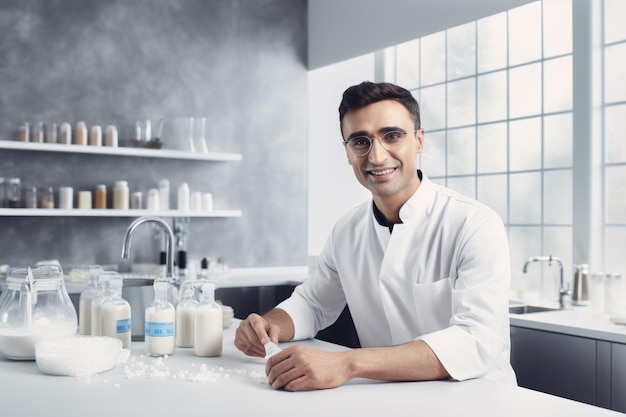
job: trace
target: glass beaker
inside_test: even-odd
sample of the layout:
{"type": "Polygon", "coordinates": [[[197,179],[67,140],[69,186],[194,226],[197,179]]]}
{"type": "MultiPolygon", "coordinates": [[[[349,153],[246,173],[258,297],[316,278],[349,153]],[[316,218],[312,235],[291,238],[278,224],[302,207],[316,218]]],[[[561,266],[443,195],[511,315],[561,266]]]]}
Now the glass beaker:
{"type": "Polygon", "coordinates": [[[35,360],[35,346],[38,341],[67,337],[75,335],[78,327],[76,312],[65,288],[63,273],[59,266],[51,265],[45,265],[32,268],[13,268],[9,270],[6,282],[6,289],[0,297],[0,354],[10,359],[25,360],[35,360]]]}

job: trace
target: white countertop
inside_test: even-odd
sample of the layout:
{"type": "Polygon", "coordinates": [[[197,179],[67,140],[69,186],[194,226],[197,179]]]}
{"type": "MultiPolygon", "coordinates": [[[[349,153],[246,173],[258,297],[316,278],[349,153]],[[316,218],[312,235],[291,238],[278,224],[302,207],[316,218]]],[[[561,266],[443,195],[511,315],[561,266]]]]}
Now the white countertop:
{"type": "Polygon", "coordinates": [[[584,337],[619,343],[626,344],[626,325],[621,325],[613,324],[610,320],[608,315],[596,313],[592,312],[591,307],[580,307],[575,306],[562,310],[524,314],[510,314],[510,324],[514,326],[560,333],[576,336],[584,337]]]}
{"type": "MultiPolygon", "coordinates": [[[[44,375],[39,372],[34,361],[23,362],[0,359],[0,409],[2,415],[21,416],[107,417],[116,416],[186,416],[270,416],[274,417],[337,416],[459,416],[510,417],[547,416],[552,417],[593,416],[617,416],[623,414],[522,388],[480,379],[461,382],[444,381],[401,383],[388,383],[357,379],[337,389],[294,393],[274,390],[264,382],[264,359],[246,357],[233,346],[236,323],[225,331],[223,355],[216,358],[199,358],[192,355],[191,349],[179,349],[164,361],[172,374],[187,371],[195,373],[203,363],[210,368],[223,367],[221,373],[228,376],[213,382],[192,382],[177,378],[126,378],[123,367],[119,367],[88,379],[44,375]]],[[[149,363],[153,359],[143,356],[143,343],[133,342],[130,360],[149,363]]],[[[310,340],[302,343],[328,350],[341,350],[346,348],[316,340],[310,340]]]]}

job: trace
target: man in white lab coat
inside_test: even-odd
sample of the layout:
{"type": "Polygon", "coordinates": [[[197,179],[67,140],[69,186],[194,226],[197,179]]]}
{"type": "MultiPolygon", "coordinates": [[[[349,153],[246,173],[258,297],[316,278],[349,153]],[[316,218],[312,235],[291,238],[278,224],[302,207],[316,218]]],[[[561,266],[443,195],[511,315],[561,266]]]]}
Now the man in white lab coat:
{"type": "Polygon", "coordinates": [[[349,212],[338,221],[331,233],[311,277],[295,289],[291,297],[263,316],[252,314],[237,328],[235,346],[250,356],[265,356],[264,343],[310,338],[333,323],[348,304],[362,348],[340,352],[327,352],[303,346],[292,346],[271,357],[265,366],[269,382],[274,388],[292,391],[337,387],[356,377],[394,381],[411,381],[444,379],[463,380],[480,377],[515,384],[516,378],[509,361],[510,349],[508,294],[511,275],[508,243],[502,221],[494,211],[474,200],[431,182],[417,167],[417,157],[423,150],[424,131],[421,127],[418,104],[409,91],[392,84],[365,82],[345,90],[339,109],[341,130],[348,160],[358,181],[372,193],[372,198],[349,212]]]}

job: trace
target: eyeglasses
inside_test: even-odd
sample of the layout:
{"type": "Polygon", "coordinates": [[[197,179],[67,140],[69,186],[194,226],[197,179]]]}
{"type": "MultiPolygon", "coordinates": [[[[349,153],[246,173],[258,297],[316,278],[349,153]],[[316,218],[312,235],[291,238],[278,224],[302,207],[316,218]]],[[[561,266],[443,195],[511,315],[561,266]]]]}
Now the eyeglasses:
{"type": "MultiPolygon", "coordinates": [[[[356,136],[348,139],[343,142],[354,156],[359,157],[367,155],[370,151],[372,147],[374,139],[367,136],[356,136]]],[[[400,129],[387,132],[382,137],[374,136],[385,150],[389,151],[393,151],[397,149],[402,145],[403,139],[408,133],[400,129]]]]}

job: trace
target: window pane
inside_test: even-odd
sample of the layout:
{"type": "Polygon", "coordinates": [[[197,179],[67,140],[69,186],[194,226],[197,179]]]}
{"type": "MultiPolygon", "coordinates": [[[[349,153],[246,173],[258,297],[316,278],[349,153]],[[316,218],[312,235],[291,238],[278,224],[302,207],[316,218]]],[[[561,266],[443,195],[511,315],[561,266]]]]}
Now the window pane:
{"type": "Polygon", "coordinates": [[[421,61],[429,64],[421,66],[421,85],[427,85],[437,83],[444,82],[446,74],[445,69],[446,65],[445,58],[445,32],[441,32],[421,38],[421,61]]]}
{"type": "Polygon", "coordinates": [[[476,141],[475,134],[475,128],[453,129],[448,131],[448,175],[458,175],[475,174],[475,169],[476,141]]]}
{"type": "Polygon", "coordinates": [[[606,232],[606,246],[605,270],[608,272],[621,272],[623,279],[626,278],[626,256],[624,256],[624,242],[626,242],[626,227],[607,227],[606,232]]]}
{"type": "Polygon", "coordinates": [[[471,176],[469,177],[449,177],[447,182],[447,186],[451,189],[456,191],[464,195],[473,198],[477,197],[476,196],[475,176],[471,176]]]}
{"type": "Polygon", "coordinates": [[[441,131],[440,132],[430,133],[426,133],[424,141],[424,150],[421,156],[421,167],[428,177],[434,177],[445,176],[446,162],[445,158],[446,152],[446,147],[445,132],[441,131]]]}
{"type": "Polygon", "coordinates": [[[478,69],[479,73],[493,70],[503,68],[507,65],[507,20],[506,13],[501,13],[479,20],[478,23],[478,69]]]}
{"type": "Polygon", "coordinates": [[[549,57],[564,54],[572,53],[572,0],[543,0],[543,13],[544,57],[549,57]]]}
{"type": "Polygon", "coordinates": [[[572,167],[573,122],[571,113],[544,117],[544,168],[572,167]]]}
{"type": "Polygon", "coordinates": [[[509,101],[510,117],[515,118],[538,114],[541,112],[541,64],[533,64],[510,70],[509,91],[509,101]]]}
{"type": "Polygon", "coordinates": [[[497,123],[478,127],[478,153],[477,157],[478,165],[477,167],[478,173],[503,172],[507,171],[507,123],[497,123]]]}
{"type": "Polygon", "coordinates": [[[544,113],[554,112],[568,110],[572,109],[573,91],[572,68],[572,56],[565,57],[551,60],[544,62],[544,113]]]}
{"type": "Polygon", "coordinates": [[[540,59],[542,46],[541,41],[541,34],[542,30],[541,21],[541,2],[535,2],[510,10],[509,13],[509,65],[515,65],[540,59]]]}
{"type": "Polygon", "coordinates": [[[453,127],[474,124],[476,119],[475,100],[475,78],[471,78],[454,82],[448,83],[448,127],[453,127]]]}
{"type": "Polygon", "coordinates": [[[510,122],[510,142],[509,144],[510,152],[509,156],[510,160],[510,171],[537,169],[541,169],[541,122],[540,118],[528,119],[510,122]]]}
{"type": "Polygon", "coordinates": [[[478,120],[480,123],[500,120],[505,120],[507,116],[507,80],[505,71],[498,72],[478,77],[478,120]]]}
{"type": "MultiPolygon", "coordinates": [[[[617,223],[626,224],[626,166],[615,166],[606,168],[607,223],[617,223]]],[[[622,246],[625,244],[622,241],[622,246]]]]}
{"type": "Polygon", "coordinates": [[[477,199],[484,204],[490,207],[496,211],[504,222],[508,222],[507,215],[507,175],[488,175],[486,176],[479,176],[477,179],[477,199]]]}
{"type": "Polygon", "coordinates": [[[476,29],[475,22],[471,22],[448,30],[447,35],[447,53],[448,75],[448,80],[475,74],[476,70],[476,58],[475,35],[476,29]]]}
{"type": "Polygon", "coordinates": [[[541,224],[541,173],[537,172],[535,173],[510,174],[510,186],[509,190],[510,196],[510,222],[514,224],[541,224]]]}
{"type": "Polygon", "coordinates": [[[526,274],[522,273],[524,263],[528,257],[542,255],[541,227],[509,227],[509,243],[511,255],[512,277],[511,289],[513,298],[515,299],[531,301],[533,299],[539,299],[539,293],[541,286],[541,274],[531,271],[526,274]]]}
{"type": "Polygon", "coordinates": [[[446,102],[445,85],[435,86],[421,89],[420,94],[420,113],[422,125],[424,127],[428,130],[434,130],[446,128],[445,122],[446,116],[446,102]]]}
{"type": "Polygon", "coordinates": [[[562,171],[550,171],[544,172],[544,223],[551,224],[572,224],[572,209],[573,205],[572,188],[572,174],[571,170],[564,170],[562,171]]]}
{"type": "Polygon", "coordinates": [[[396,70],[395,72],[396,64],[396,50],[395,46],[393,47],[388,47],[383,50],[384,56],[384,66],[383,70],[384,74],[383,73],[384,82],[388,82],[395,83],[396,81],[396,70]]]}
{"type": "Polygon", "coordinates": [[[605,48],[605,102],[608,103],[620,101],[626,101],[626,43],[625,43],[605,48]]]}
{"type": "Polygon", "coordinates": [[[610,106],[605,109],[606,148],[607,153],[606,158],[609,163],[618,162],[626,162],[626,141],[624,137],[624,133],[626,130],[626,106],[622,105],[618,106],[610,106]]]}
{"type": "MultiPolygon", "coordinates": [[[[545,227],[543,239],[543,254],[548,255],[553,255],[560,258],[563,262],[565,279],[571,275],[572,271],[569,265],[573,265],[572,250],[573,246],[572,227],[545,227]]],[[[552,263],[551,267],[544,263],[543,290],[543,298],[548,302],[558,303],[559,285],[559,271],[558,264],[552,263]]]]}
{"type": "Polygon", "coordinates": [[[413,89],[419,87],[419,39],[403,43],[397,46],[397,83],[407,89],[413,89]]]}
{"type": "Polygon", "coordinates": [[[605,31],[605,41],[609,43],[626,39],[626,25],[624,25],[624,16],[626,16],[626,2],[623,0],[605,0],[604,5],[605,9],[605,23],[604,27],[605,31]]]}

